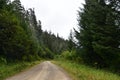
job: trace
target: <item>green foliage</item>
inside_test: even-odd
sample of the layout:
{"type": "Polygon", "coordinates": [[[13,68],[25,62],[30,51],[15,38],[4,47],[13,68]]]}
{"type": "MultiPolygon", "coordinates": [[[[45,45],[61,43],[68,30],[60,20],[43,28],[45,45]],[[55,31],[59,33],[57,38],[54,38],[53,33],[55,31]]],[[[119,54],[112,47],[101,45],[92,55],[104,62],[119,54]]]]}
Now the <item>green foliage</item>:
{"type": "Polygon", "coordinates": [[[69,60],[73,60],[73,59],[74,55],[73,57],[74,53],[71,51],[72,52],[66,51],[65,51],[61,54],[61,58],[64,58],[69,60]]]}
{"type": "Polygon", "coordinates": [[[9,0],[0,0],[0,10],[6,7],[6,2],[7,4],[9,0]]]}
{"type": "Polygon", "coordinates": [[[85,65],[76,63],[72,61],[71,63],[71,61],[63,60],[56,60],[58,61],[54,61],[52,62],[62,67],[69,73],[73,80],[119,80],[120,78],[120,76],[112,73],[104,70],[100,70],[89,67],[85,65]]]}
{"type": "Polygon", "coordinates": [[[62,51],[67,50],[68,45],[67,47],[67,41],[62,38],[61,39],[58,35],[56,36],[50,32],[45,31],[45,32],[42,33],[42,44],[50,50],[55,54],[58,55],[56,54],[61,54],[62,51]]]}
{"type": "MultiPolygon", "coordinates": [[[[17,17],[16,18],[16,13],[11,12],[3,8],[1,11],[0,16],[0,56],[2,56],[6,58],[8,62],[9,61],[13,60],[11,61],[19,60],[24,60],[25,58],[23,59],[23,57],[27,56],[27,60],[26,58],[27,61],[30,57],[28,55],[36,56],[37,54],[37,46],[33,39],[32,40],[31,36],[28,35],[24,27],[28,28],[26,24],[25,24],[23,28],[22,26],[24,25],[21,25],[21,21],[20,21],[21,19],[17,17]]],[[[7,6],[7,3],[6,4],[7,6]]]]}
{"type": "Polygon", "coordinates": [[[118,9],[116,8],[119,8],[120,1],[119,0],[111,1],[106,2],[106,0],[86,0],[86,4],[84,4],[84,9],[80,9],[82,10],[78,12],[79,14],[78,20],[79,26],[80,27],[78,31],[75,30],[76,36],[75,34],[77,41],[78,39],[78,46],[79,52],[81,49],[81,53],[76,53],[83,58],[84,62],[93,66],[95,66],[95,62],[96,63],[96,67],[104,67],[111,68],[119,72],[119,68],[120,68],[119,64],[120,60],[120,47],[119,49],[120,43],[120,39],[119,35],[120,35],[119,23],[118,23],[120,18],[120,14],[118,9]]]}
{"type": "Polygon", "coordinates": [[[83,63],[83,61],[81,57],[76,54],[77,53],[76,50],[72,50],[70,51],[63,51],[61,55],[60,55],[56,58],[54,59],[58,59],[58,58],[62,60],[63,59],[64,60],[68,60],[80,63],[83,63]]]}
{"type": "Polygon", "coordinates": [[[72,29],[69,35],[68,42],[68,47],[69,51],[70,51],[74,50],[76,46],[74,38],[74,33],[72,31],[72,29]]]}
{"type": "MultiPolygon", "coordinates": [[[[56,36],[53,34],[49,33],[46,31],[42,31],[41,27],[41,21],[37,22],[37,21],[34,9],[25,10],[20,1],[21,0],[15,0],[12,2],[11,2],[8,0],[1,0],[0,3],[3,5],[0,5],[0,57],[3,57],[8,61],[19,61],[23,60],[24,61],[30,61],[35,60],[40,58],[38,57],[44,58],[48,58],[52,59],[54,56],[53,52],[59,54],[60,53],[67,48],[66,43],[66,41],[58,36],[56,36]]],[[[2,58],[0,59],[4,60],[2,58]]]]}
{"type": "Polygon", "coordinates": [[[35,52],[34,47],[35,49],[34,44],[31,40],[28,39],[30,39],[25,32],[22,27],[19,26],[19,22],[18,21],[15,17],[14,15],[10,14],[9,13],[9,12],[4,13],[6,12],[3,13],[5,14],[0,16],[0,22],[1,20],[0,25],[1,30],[0,33],[0,40],[1,44],[0,42],[1,46],[0,44],[1,50],[1,55],[5,55],[4,56],[8,58],[6,59],[19,59],[21,60],[23,55],[24,57],[25,55],[27,56],[29,54],[34,54],[35,52]]]}
{"type": "Polygon", "coordinates": [[[48,59],[53,59],[54,57],[53,53],[47,48],[45,47],[39,47],[39,51],[38,54],[41,58],[48,59]]]}
{"type": "Polygon", "coordinates": [[[0,64],[7,64],[7,60],[5,58],[1,57],[0,58],[0,64]]]}
{"type": "Polygon", "coordinates": [[[40,63],[40,61],[33,61],[31,62],[22,62],[10,63],[6,65],[7,64],[0,63],[0,80],[4,80],[9,77],[15,75],[15,74],[24,70],[31,67],[32,66],[33,66],[40,63]]]}

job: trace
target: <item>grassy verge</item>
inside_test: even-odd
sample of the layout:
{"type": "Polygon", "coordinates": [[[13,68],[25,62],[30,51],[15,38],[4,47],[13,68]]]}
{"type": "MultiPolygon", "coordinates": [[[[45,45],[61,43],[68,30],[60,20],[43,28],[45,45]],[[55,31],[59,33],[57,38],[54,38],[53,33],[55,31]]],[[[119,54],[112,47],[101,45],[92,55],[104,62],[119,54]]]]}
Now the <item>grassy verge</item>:
{"type": "Polygon", "coordinates": [[[60,60],[62,61],[59,60],[55,61],[52,62],[62,67],[67,71],[68,71],[68,72],[71,76],[73,79],[74,80],[120,80],[120,76],[117,75],[109,72],[107,72],[103,70],[99,70],[92,68],[89,67],[81,64],[78,64],[73,62],[62,60],[64,61],[60,60]]]}
{"type": "Polygon", "coordinates": [[[31,62],[24,62],[14,63],[10,63],[6,65],[7,64],[0,64],[0,80],[4,80],[4,79],[13,75],[24,70],[29,68],[35,65],[40,63],[40,61],[35,61],[31,62]]]}

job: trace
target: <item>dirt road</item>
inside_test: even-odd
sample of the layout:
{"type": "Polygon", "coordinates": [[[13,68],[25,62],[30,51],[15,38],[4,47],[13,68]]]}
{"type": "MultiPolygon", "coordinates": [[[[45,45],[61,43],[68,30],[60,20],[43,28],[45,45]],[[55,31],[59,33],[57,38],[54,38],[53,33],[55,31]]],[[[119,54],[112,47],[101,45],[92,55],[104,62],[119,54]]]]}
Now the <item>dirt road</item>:
{"type": "Polygon", "coordinates": [[[27,71],[23,72],[21,72],[21,73],[7,79],[5,80],[71,80],[64,70],[53,64],[49,61],[46,61],[40,64],[35,66],[27,71]]]}

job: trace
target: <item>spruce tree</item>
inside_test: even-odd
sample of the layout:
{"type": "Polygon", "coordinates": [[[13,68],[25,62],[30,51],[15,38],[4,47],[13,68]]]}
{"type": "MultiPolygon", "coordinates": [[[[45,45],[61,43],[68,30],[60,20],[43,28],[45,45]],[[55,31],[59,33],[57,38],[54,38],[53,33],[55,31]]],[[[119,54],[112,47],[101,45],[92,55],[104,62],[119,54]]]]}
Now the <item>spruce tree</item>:
{"type": "Polygon", "coordinates": [[[74,34],[71,29],[68,39],[68,45],[69,51],[73,51],[71,50],[75,49],[76,44],[75,46],[74,36],[74,34]]]}
{"type": "Polygon", "coordinates": [[[79,43],[79,48],[82,52],[82,56],[84,61],[88,64],[95,66],[103,67],[107,67],[114,66],[115,69],[115,65],[117,66],[120,59],[119,45],[120,45],[119,39],[120,39],[119,19],[118,19],[120,14],[119,13],[119,9],[116,10],[116,8],[118,8],[120,3],[119,4],[119,0],[117,1],[118,0],[112,1],[114,0],[108,0],[106,3],[106,0],[85,0],[86,4],[84,4],[84,9],[81,9],[81,11],[79,11],[79,15],[78,19],[79,27],[80,27],[78,31],[74,31],[76,32],[76,37],[79,43]]]}

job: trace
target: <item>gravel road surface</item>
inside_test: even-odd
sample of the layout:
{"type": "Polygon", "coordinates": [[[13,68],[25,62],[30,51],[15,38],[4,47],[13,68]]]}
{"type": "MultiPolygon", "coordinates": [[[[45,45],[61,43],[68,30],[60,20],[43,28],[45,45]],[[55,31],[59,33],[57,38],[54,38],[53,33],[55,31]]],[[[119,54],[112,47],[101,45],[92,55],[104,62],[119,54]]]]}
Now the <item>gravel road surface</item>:
{"type": "Polygon", "coordinates": [[[7,79],[5,80],[71,80],[67,73],[61,68],[53,64],[49,61],[46,61],[42,63],[37,65],[26,71],[20,73],[14,76],[7,79]]]}

